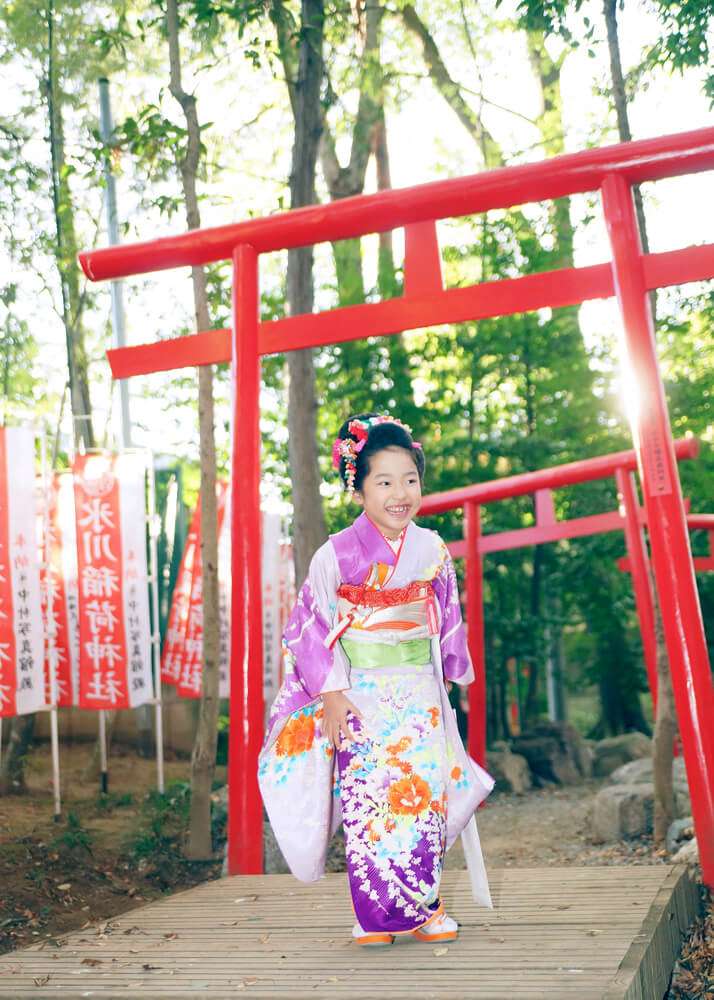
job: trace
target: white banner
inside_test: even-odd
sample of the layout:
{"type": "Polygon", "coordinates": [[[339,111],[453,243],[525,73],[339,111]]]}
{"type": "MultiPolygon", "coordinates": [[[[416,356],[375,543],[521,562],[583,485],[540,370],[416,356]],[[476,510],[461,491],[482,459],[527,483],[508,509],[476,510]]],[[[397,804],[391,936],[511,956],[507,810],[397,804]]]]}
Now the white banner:
{"type": "Polygon", "coordinates": [[[0,716],[22,715],[42,709],[46,704],[44,678],[44,636],[42,616],[40,578],[40,560],[37,542],[37,517],[35,463],[35,433],[31,428],[0,428],[0,716]]]}
{"type": "Polygon", "coordinates": [[[40,518],[41,530],[47,526],[49,539],[42,538],[41,552],[48,557],[48,578],[42,573],[42,597],[46,645],[45,676],[47,700],[51,701],[51,661],[53,662],[56,685],[56,704],[61,707],[77,705],[79,694],[79,627],[77,603],[77,568],[73,478],[71,473],[54,475],[50,488],[48,518],[40,518]]]}
{"type": "Polygon", "coordinates": [[[264,697],[266,705],[271,705],[280,686],[279,670],[282,632],[280,612],[280,563],[281,559],[280,546],[281,522],[280,516],[275,513],[262,513],[262,586],[263,632],[264,686],[264,697]]]}
{"type": "Polygon", "coordinates": [[[149,579],[147,554],[146,479],[147,471],[145,454],[128,452],[118,456],[116,467],[120,486],[120,506],[124,579],[123,594],[123,607],[127,632],[128,678],[129,703],[132,708],[141,705],[154,698],[151,647],[151,628],[149,608],[149,579]]]}

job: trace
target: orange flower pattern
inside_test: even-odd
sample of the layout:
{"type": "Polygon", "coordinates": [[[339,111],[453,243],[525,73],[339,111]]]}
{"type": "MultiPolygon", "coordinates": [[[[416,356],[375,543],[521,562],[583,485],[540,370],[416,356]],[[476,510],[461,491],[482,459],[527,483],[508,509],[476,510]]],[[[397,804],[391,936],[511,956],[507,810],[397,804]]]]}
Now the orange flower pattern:
{"type": "Polygon", "coordinates": [[[315,738],[315,713],[302,711],[290,717],[283,728],[276,742],[276,753],[280,756],[293,756],[306,752],[311,749],[315,738]]]}
{"type": "MultiPolygon", "coordinates": [[[[390,787],[388,793],[389,804],[393,812],[400,814],[409,814],[416,815],[428,808],[431,800],[431,790],[429,785],[417,775],[413,775],[394,782],[390,787]]],[[[411,769],[410,765],[406,765],[411,769]]]]}
{"type": "Polygon", "coordinates": [[[338,752],[340,792],[350,884],[356,913],[369,915],[369,926],[385,925],[395,930],[417,926],[438,906],[440,877],[446,843],[446,780],[451,764],[441,715],[439,687],[430,667],[407,672],[388,668],[352,672],[350,697],[362,712],[361,740],[338,752]]]}

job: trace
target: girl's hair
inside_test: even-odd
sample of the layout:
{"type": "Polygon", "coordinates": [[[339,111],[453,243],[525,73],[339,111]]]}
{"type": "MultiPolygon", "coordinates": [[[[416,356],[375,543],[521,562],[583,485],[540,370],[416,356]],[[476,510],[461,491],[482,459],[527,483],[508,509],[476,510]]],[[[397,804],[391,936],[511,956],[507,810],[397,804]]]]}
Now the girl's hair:
{"type": "MultiPolygon", "coordinates": [[[[415,464],[421,482],[423,483],[425,468],[425,459],[421,445],[415,443],[409,430],[400,423],[394,422],[387,416],[382,416],[380,422],[370,423],[381,416],[376,413],[360,413],[352,416],[344,422],[338,433],[336,445],[341,441],[349,440],[357,443],[364,441],[356,456],[353,489],[359,491],[370,470],[370,458],[378,452],[391,447],[401,448],[408,452],[415,464]],[[368,426],[366,441],[364,437],[364,433],[360,434],[350,430],[350,425],[355,420],[368,426]]],[[[349,489],[348,461],[344,456],[339,458],[339,473],[345,487],[349,489]]]]}

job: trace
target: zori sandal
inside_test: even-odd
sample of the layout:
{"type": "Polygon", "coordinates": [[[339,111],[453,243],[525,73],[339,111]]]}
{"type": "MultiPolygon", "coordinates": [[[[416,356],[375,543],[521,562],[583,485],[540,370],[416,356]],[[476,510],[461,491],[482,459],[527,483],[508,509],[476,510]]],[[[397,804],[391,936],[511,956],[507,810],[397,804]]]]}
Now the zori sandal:
{"type": "Polygon", "coordinates": [[[352,930],[352,935],[357,944],[364,946],[380,946],[391,945],[394,940],[394,936],[387,932],[370,932],[364,931],[359,923],[356,923],[352,930]]]}
{"type": "Polygon", "coordinates": [[[455,920],[442,913],[421,927],[416,929],[412,933],[413,937],[422,942],[439,942],[456,940],[458,936],[458,925],[455,920]]]}

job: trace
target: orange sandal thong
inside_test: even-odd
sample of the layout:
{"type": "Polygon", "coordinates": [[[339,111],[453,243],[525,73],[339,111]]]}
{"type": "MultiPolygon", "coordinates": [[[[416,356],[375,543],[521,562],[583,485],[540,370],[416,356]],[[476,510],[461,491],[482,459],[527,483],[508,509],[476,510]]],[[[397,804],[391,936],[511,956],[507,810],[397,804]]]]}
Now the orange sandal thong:
{"type": "Polygon", "coordinates": [[[458,931],[447,931],[435,933],[427,933],[417,929],[412,932],[412,936],[419,941],[424,942],[437,942],[452,941],[458,939],[458,931]]]}
{"type": "Polygon", "coordinates": [[[458,935],[458,924],[443,912],[431,920],[421,928],[417,928],[412,932],[412,936],[417,940],[423,942],[438,942],[453,941],[457,939],[458,935]]]}

